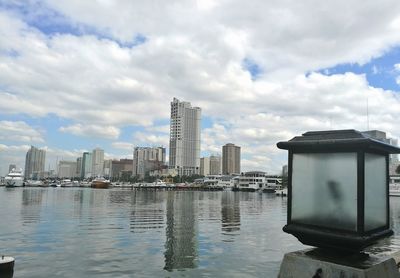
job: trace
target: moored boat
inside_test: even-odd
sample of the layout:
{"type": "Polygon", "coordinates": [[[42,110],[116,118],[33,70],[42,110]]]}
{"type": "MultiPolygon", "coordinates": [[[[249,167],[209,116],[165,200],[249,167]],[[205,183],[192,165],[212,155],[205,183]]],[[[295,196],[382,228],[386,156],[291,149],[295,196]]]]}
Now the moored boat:
{"type": "Polygon", "coordinates": [[[96,178],[92,181],[91,186],[92,188],[96,188],[105,189],[109,188],[110,184],[110,181],[102,177],[98,177],[100,178],[96,178]]]}
{"type": "Polygon", "coordinates": [[[5,186],[8,187],[20,187],[24,186],[23,178],[22,169],[18,170],[14,169],[12,169],[9,174],[5,177],[4,182],[5,180],[5,186]]]}
{"type": "Polygon", "coordinates": [[[38,180],[28,180],[25,182],[25,186],[34,187],[38,187],[43,185],[42,181],[38,180]]]}
{"type": "Polygon", "coordinates": [[[72,181],[69,179],[63,179],[60,184],[61,187],[72,187],[73,185],[72,181]]]}
{"type": "Polygon", "coordinates": [[[91,186],[91,182],[87,181],[81,181],[79,184],[80,187],[90,187],[91,186]]]}

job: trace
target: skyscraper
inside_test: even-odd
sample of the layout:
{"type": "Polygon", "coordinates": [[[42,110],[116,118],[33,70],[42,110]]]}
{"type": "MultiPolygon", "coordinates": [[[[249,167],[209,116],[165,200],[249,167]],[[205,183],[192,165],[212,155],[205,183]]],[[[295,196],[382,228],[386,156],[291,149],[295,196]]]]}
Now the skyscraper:
{"type": "Polygon", "coordinates": [[[76,173],[75,177],[81,177],[82,173],[81,174],[82,168],[82,162],[83,158],[82,157],[78,157],[76,161],[77,165],[76,168],[76,173]]]}
{"type": "Polygon", "coordinates": [[[198,107],[191,107],[190,102],[181,102],[175,97],[171,103],[170,135],[169,167],[177,170],[178,175],[184,175],[189,176],[195,174],[199,174],[200,166],[200,139],[201,117],[201,109],[198,107]]]}
{"type": "Polygon", "coordinates": [[[28,151],[26,155],[25,166],[25,178],[29,179],[34,178],[40,178],[45,168],[45,160],[46,152],[33,146],[32,145],[29,151],[28,151]]]}
{"type": "Polygon", "coordinates": [[[222,174],[227,175],[236,174],[240,174],[241,170],[240,165],[240,147],[235,145],[231,143],[228,143],[222,147],[222,174]]]}
{"type": "Polygon", "coordinates": [[[148,172],[154,170],[160,170],[165,164],[165,153],[166,151],[164,147],[135,147],[133,157],[133,176],[137,176],[142,179],[143,179],[148,172]]]}
{"type": "Polygon", "coordinates": [[[82,163],[81,178],[88,178],[92,176],[92,153],[86,152],[84,152],[82,158],[82,163]]]}
{"type": "Polygon", "coordinates": [[[211,155],[210,158],[210,175],[220,175],[221,173],[221,157],[216,155],[211,155]]]}
{"type": "Polygon", "coordinates": [[[201,158],[200,159],[200,175],[205,176],[210,175],[210,158],[208,157],[203,157],[201,158]]]}
{"type": "Polygon", "coordinates": [[[104,174],[103,170],[104,164],[104,150],[100,149],[101,148],[97,148],[93,150],[92,155],[92,176],[94,177],[103,176],[104,174]]]}

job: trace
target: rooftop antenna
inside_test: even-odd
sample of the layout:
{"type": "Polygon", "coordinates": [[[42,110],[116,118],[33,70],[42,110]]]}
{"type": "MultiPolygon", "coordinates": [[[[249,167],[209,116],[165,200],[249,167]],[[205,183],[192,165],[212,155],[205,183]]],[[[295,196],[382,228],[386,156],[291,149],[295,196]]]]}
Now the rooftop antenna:
{"type": "Polygon", "coordinates": [[[368,96],[367,99],[367,111],[366,109],[367,115],[367,130],[371,130],[369,128],[369,107],[368,96]]]}

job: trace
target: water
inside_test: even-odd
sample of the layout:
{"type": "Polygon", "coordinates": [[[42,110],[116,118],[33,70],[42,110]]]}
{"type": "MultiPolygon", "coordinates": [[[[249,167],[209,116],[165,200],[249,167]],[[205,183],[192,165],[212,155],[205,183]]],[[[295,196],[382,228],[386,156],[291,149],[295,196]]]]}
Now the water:
{"type": "MultiPolygon", "coordinates": [[[[295,238],[282,232],[281,228],[286,222],[286,206],[287,199],[268,194],[232,192],[145,191],[48,188],[0,188],[0,253],[14,256],[16,260],[14,277],[198,277],[276,277],[284,253],[304,248],[295,238]]],[[[392,222],[396,235],[400,229],[400,198],[391,198],[392,222]]],[[[399,247],[397,236],[383,243],[379,248],[384,251],[387,245],[399,247]]]]}

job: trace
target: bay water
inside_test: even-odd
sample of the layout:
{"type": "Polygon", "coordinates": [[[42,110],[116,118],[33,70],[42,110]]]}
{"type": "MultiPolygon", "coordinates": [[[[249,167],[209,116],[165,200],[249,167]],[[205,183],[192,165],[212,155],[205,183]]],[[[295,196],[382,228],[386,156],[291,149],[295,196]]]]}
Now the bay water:
{"type": "MultiPolygon", "coordinates": [[[[291,236],[281,231],[286,222],[287,199],[270,194],[260,193],[223,191],[217,192],[195,191],[174,191],[73,188],[0,188],[0,254],[16,257],[14,277],[205,277],[276,277],[283,255],[287,252],[307,248],[291,236]]],[[[400,231],[400,198],[391,197],[391,223],[396,234],[378,247],[382,250],[387,247],[394,248],[400,247],[397,236],[400,231]]]]}

